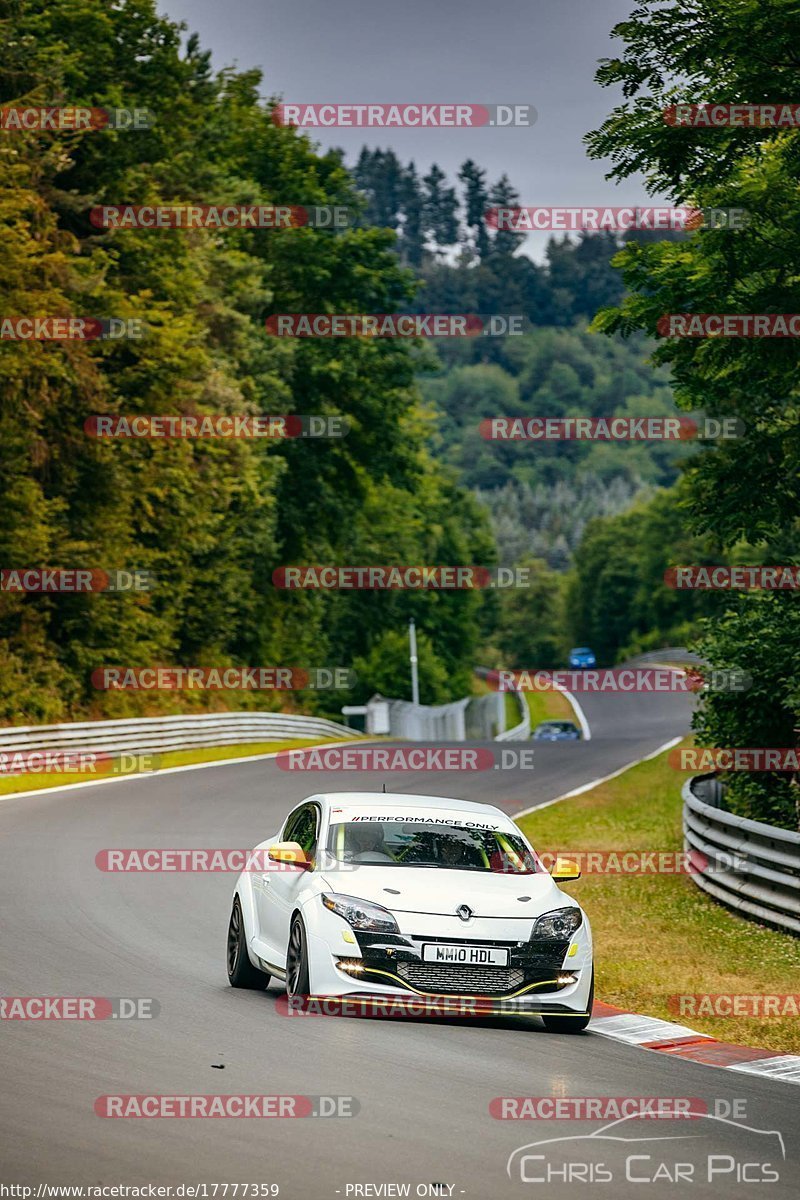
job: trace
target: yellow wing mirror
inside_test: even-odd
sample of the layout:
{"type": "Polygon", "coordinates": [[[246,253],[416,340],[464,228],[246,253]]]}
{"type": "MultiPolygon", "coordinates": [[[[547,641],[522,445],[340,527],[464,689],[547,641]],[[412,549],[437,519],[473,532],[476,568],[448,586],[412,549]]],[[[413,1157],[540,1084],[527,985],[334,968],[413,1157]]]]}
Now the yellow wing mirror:
{"type": "Polygon", "coordinates": [[[555,882],[565,882],[577,880],[581,877],[581,872],[577,863],[572,860],[564,858],[557,858],[556,862],[551,872],[551,875],[555,882]]]}
{"type": "Polygon", "coordinates": [[[300,869],[309,870],[312,865],[311,861],[298,843],[293,841],[275,843],[267,849],[268,859],[274,862],[282,864],[293,865],[300,869]]]}

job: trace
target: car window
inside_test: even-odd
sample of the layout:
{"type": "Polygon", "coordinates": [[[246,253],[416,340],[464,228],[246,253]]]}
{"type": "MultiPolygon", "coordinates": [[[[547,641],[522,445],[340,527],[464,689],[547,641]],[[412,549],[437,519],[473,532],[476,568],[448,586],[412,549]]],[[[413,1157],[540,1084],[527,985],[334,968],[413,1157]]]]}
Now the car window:
{"type": "Polygon", "coordinates": [[[387,867],[441,868],[499,873],[531,874],[537,871],[536,861],[520,837],[511,831],[474,829],[452,824],[447,825],[416,819],[408,822],[398,821],[387,824],[367,821],[347,821],[332,823],[328,848],[336,861],[387,867]]]}
{"type": "Polygon", "coordinates": [[[316,847],[317,837],[317,811],[315,805],[305,805],[295,812],[288,820],[281,840],[297,842],[309,858],[313,856],[316,847]]]}

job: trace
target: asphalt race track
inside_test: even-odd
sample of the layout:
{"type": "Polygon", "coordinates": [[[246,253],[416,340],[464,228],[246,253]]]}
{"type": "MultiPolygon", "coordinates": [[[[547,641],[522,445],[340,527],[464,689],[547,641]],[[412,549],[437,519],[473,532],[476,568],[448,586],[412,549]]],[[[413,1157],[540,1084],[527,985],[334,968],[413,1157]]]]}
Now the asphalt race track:
{"type": "MultiPolygon", "coordinates": [[[[648,754],[688,728],[690,701],[683,696],[600,696],[583,703],[593,733],[590,742],[535,745],[535,770],[380,775],[289,774],[267,760],[0,801],[2,994],[154,997],[161,1011],[152,1021],[1,1021],[3,1179],[28,1184],[154,1184],[275,1183],[286,1200],[355,1196],[436,1194],[469,1197],[588,1194],[594,1170],[594,1194],[699,1197],[797,1196],[798,1093],[788,1084],[672,1059],[588,1033],[574,1037],[546,1033],[539,1023],[287,1017],[277,1010],[278,984],[262,994],[229,989],[223,963],[233,877],[223,874],[106,874],[95,867],[95,853],[109,847],[249,847],[276,831],[289,806],[313,791],[355,789],[448,794],[500,804],[510,813],[544,802],[648,754]],[[631,1176],[650,1179],[661,1166],[660,1183],[625,1182],[627,1142],[573,1143],[569,1153],[590,1175],[565,1187],[552,1177],[550,1186],[506,1174],[508,1155],[528,1142],[592,1133],[598,1123],[495,1120],[488,1112],[493,1096],[673,1096],[746,1101],[746,1126],[783,1134],[786,1160],[775,1154],[776,1139],[717,1121],[632,1123],[623,1136],[644,1139],[631,1176]],[[355,1096],[360,1108],[357,1116],[270,1120],[104,1119],[93,1112],[95,1098],[106,1094],[225,1093],[355,1096]],[[718,1154],[711,1183],[703,1165],[690,1183],[666,1182],[676,1162],[705,1161],[718,1154]],[[779,1182],[754,1182],[765,1159],[778,1166],[779,1182]],[[597,1162],[613,1169],[614,1183],[597,1178],[597,1162]],[[385,1187],[409,1184],[408,1193],[385,1187]]],[[[531,1158],[524,1169],[532,1181],[544,1167],[531,1158]]],[[[602,999],[602,946],[598,948],[598,990],[602,999]]]]}

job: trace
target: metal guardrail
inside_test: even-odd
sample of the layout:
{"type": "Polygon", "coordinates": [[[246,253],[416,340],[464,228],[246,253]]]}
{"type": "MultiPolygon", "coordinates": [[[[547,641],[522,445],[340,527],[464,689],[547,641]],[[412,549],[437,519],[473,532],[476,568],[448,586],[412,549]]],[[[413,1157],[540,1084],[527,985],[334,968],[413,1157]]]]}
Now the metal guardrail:
{"type": "Polygon", "coordinates": [[[103,751],[107,753],[160,752],[193,748],[206,748],[242,743],[309,738],[341,739],[354,737],[354,731],[327,719],[300,715],[260,712],[228,712],[218,713],[68,723],[51,725],[0,727],[0,753],[55,750],[103,751]]]}
{"type": "MultiPolygon", "coordinates": [[[[513,686],[508,689],[508,694],[512,695],[519,709],[521,721],[510,729],[505,729],[505,712],[504,699],[506,692],[498,690],[495,694],[499,703],[500,727],[493,740],[502,741],[526,740],[530,738],[531,731],[530,712],[526,698],[520,690],[513,686]]],[[[478,667],[474,669],[474,674],[485,680],[498,677],[498,672],[486,668],[478,667]]]]}
{"type": "Polygon", "coordinates": [[[525,695],[516,688],[509,692],[514,698],[520,710],[521,721],[511,728],[497,735],[495,741],[507,741],[528,740],[531,735],[530,711],[525,695]]]}
{"type": "MultiPolygon", "coordinates": [[[[335,740],[357,737],[357,731],[327,719],[293,714],[248,711],[78,722],[46,725],[0,727],[0,754],[45,751],[103,752],[113,755],[128,753],[157,753],[195,748],[210,748],[234,744],[312,738],[335,740]]],[[[415,740],[464,741],[467,737],[503,740],[525,740],[531,735],[528,705],[520,693],[512,692],[520,708],[521,723],[505,731],[504,694],[467,698],[442,706],[422,706],[399,700],[389,700],[390,736],[415,740]]]]}
{"type": "Polygon", "coordinates": [[[702,660],[699,655],[682,647],[664,647],[634,656],[627,661],[626,665],[632,665],[651,662],[656,664],[660,662],[670,662],[679,663],[684,662],[690,665],[701,664],[702,660]]]}
{"type": "Polygon", "coordinates": [[[794,832],[733,815],[698,798],[696,791],[715,777],[707,775],[690,778],[682,788],[684,844],[686,852],[692,852],[693,869],[692,877],[698,886],[719,902],[747,916],[793,934],[800,934],[800,832],[794,832]]]}

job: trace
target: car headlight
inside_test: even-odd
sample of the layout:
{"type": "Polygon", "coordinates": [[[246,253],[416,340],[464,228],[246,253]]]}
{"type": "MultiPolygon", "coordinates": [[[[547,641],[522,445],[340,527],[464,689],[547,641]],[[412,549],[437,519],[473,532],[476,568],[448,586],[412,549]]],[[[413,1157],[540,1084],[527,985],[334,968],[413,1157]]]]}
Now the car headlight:
{"type": "Polygon", "coordinates": [[[581,910],[576,907],[565,907],[545,914],[537,919],[532,930],[531,940],[544,939],[553,939],[566,940],[580,927],[583,918],[581,910]]]}
{"type": "Polygon", "coordinates": [[[372,932],[400,932],[397,923],[391,912],[381,906],[347,895],[333,893],[322,895],[321,899],[324,906],[344,919],[354,929],[372,932]]]}

